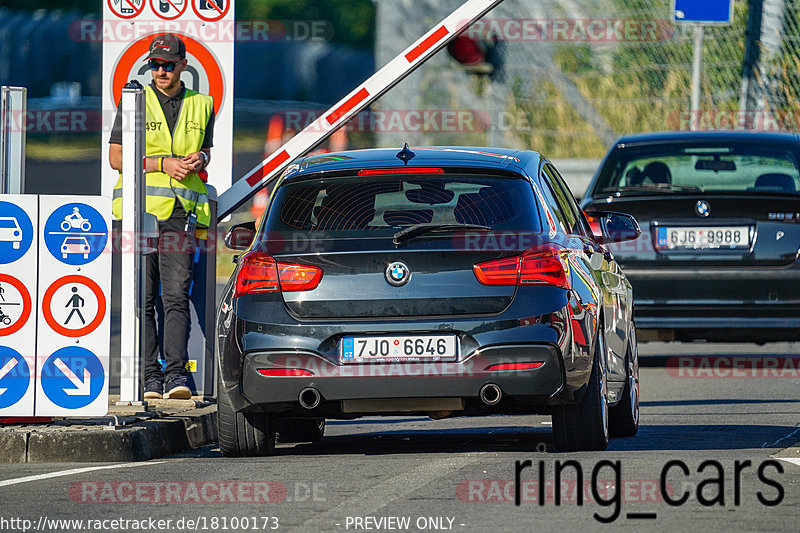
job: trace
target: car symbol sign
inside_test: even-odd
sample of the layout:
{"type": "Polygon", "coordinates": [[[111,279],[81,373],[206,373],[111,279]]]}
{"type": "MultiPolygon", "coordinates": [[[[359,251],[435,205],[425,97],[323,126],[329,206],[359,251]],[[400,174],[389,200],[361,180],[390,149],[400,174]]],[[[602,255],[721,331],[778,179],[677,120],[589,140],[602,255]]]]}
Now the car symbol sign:
{"type": "Polygon", "coordinates": [[[710,214],[710,206],[707,202],[702,200],[698,200],[695,206],[695,210],[697,215],[701,217],[708,217],[710,214]]]}
{"type": "Polygon", "coordinates": [[[386,280],[390,285],[397,286],[405,285],[410,279],[411,273],[407,265],[401,262],[393,262],[387,266],[385,273],[386,280]]]}

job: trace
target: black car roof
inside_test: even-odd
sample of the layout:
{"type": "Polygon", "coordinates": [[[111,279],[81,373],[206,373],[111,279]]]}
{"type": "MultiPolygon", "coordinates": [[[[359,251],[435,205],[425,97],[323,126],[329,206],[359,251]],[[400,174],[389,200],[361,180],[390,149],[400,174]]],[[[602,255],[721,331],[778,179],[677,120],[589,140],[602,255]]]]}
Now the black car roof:
{"type": "Polygon", "coordinates": [[[423,147],[409,147],[416,155],[406,164],[396,156],[402,147],[368,149],[329,153],[306,156],[290,167],[285,178],[293,178],[312,173],[355,169],[448,166],[462,167],[491,168],[514,167],[512,170],[519,172],[531,163],[539,160],[540,156],[537,152],[498,148],[449,146],[427,146],[423,147]]]}
{"type": "Polygon", "coordinates": [[[617,140],[614,146],[633,144],[640,144],[674,142],[734,142],[761,143],[778,143],[783,144],[798,143],[800,139],[797,134],[791,133],[757,132],[753,131],[669,131],[626,135],[617,140]]]}

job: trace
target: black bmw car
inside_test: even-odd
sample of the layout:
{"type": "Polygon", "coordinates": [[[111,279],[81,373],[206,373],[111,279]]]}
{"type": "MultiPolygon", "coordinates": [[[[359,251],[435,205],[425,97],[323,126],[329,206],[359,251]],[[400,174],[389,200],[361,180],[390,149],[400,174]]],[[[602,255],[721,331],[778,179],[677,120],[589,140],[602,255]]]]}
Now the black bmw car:
{"type": "Polygon", "coordinates": [[[551,413],[556,444],[560,450],[605,450],[609,436],[631,436],[638,428],[638,357],[631,303],[631,286],[603,242],[635,239],[640,232],[633,217],[613,213],[597,214],[604,233],[596,238],[557,170],[537,153],[487,148],[403,148],[345,152],[307,157],[289,167],[274,187],[267,210],[256,231],[254,223],[233,226],[225,242],[244,251],[224,292],[218,315],[218,414],[220,450],[228,456],[273,454],[277,432],[282,441],[313,441],[322,438],[325,419],[351,419],[369,415],[427,415],[433,418],[470,415],[551,413]]]}
{"type": "Polygon", "coordinates": [[[742,132],[675,132],[622,137],[610,150],[591,183],[583,201],[585,211],[611,210],[632,214],[641,224],[644,234],[635,242],[609,246],[623,267],[636,292],[634,315],[643,340],[694,340],[763,342],[800,339],[800,139],[797,135],[742,132]]]}

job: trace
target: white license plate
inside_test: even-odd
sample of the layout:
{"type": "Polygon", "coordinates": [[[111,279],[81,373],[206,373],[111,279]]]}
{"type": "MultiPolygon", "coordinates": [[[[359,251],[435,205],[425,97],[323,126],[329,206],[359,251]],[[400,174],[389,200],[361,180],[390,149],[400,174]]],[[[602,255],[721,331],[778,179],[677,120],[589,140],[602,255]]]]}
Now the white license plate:
{"type": "Polygon", "coordinates": [[[344,337],[341,342],[341,360],[346,363],[387,360],[452,360],[457,358],[458,352],[458,343],[455,335],[400,335],[396,336],[354,336],[344,337]]]}
{"type": "Polygon", "coordinates": [[[745,248],[749,247],[749,226],[722,226],[720,227],[659,227],[657,232],[658,242],[658,247],[664,249],[726,249],[745,248]]]}

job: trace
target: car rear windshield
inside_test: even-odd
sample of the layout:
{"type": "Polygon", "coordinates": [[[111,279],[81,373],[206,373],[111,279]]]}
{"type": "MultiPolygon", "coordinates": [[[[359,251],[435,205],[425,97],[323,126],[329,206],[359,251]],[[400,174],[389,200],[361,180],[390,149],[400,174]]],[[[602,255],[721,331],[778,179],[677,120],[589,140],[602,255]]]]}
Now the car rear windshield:
{"type": "Polygon", "coordinates": [[[316,233],[329,232],[351,236],[357,232],[371,231],[376,236],[393,235],[398,229],[418,224],[471,224],[489,226],[494,230],[529,231],[541,231],[535,202],[530,184],[522,178],[448,174],[433,176],[412,174],[399,176],[361,176],[312,179],[288,183],[279,187],[270,209],[265,227],[267,231],[316,233]]]}
{"type": "Polygon", "coordinates": [[[745,146],[688,146],[684,145],[644,149],[626,148],[610,159],[598,182],[599,193],[616,192],[623,194],[639,194],[699,191],[765,193],[797,193],[800,189],[800,173],[796,159],[790,151],[763,149],[745,146]]]}

